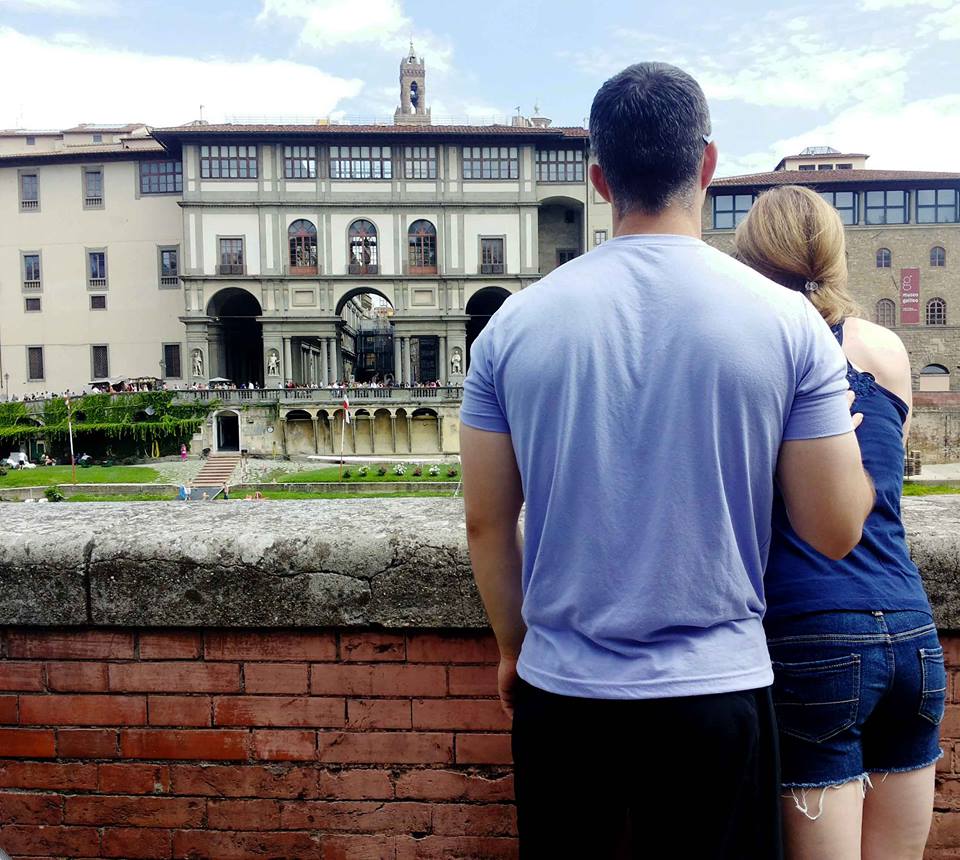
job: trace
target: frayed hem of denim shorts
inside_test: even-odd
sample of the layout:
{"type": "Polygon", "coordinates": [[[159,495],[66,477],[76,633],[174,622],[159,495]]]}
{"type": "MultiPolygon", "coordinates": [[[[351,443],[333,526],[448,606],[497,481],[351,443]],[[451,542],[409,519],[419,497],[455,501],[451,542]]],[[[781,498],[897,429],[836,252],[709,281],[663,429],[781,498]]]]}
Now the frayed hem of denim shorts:
{"type": "Polygon", "coordinates": [[[881,768],[869,771],[872,775],[884,775],[892,773],[906,773],[924,769],[938,762],[945,755],[942,748],[934,758],[926,762],[911,766],[896,768],[881,768]]]}

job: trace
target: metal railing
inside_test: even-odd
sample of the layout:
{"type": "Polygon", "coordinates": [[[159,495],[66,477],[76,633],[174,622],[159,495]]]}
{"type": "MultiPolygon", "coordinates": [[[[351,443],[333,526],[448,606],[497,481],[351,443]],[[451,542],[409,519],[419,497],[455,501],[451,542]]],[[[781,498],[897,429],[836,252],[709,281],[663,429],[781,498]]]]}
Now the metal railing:
{"type": "Polygon", "coordinates": [[[461,401],[463,393],[462,386],[427,387],[426,386],[381,388],[351,387],[344,388],[315,387],[252,389],[233,389],[175,390],[176,399],[185,402],[200,402],[219,401],[225,404],[281,403],[340,403],[346,397],[352,403],[366,402],[442,400],[461,401]]]}

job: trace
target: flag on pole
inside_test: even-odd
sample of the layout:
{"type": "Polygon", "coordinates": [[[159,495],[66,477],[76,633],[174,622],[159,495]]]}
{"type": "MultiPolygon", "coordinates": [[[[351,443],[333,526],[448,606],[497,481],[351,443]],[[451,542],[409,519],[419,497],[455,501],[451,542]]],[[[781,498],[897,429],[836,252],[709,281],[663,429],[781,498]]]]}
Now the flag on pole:
{"type": "Polygon", "coordinates": [[[346,395],[344,395],[343,403],[344,411],[344,420],[346,424],[350,424],[351,422],[350,406],[346,395]]]}

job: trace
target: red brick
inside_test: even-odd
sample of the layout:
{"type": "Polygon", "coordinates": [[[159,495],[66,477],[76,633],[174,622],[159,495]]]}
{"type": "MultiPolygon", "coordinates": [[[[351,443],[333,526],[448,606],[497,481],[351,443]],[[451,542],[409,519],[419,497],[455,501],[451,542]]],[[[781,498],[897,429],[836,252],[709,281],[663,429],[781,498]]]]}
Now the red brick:
{"type": "Polygon", "coordinates": [[[943,635],[941,638],[941,643],[944,650],[945,664],[951,667],[960,668],[960,635],[943,635]]]}
{"type": "Polygon", "coordinates": [[[488,777],[484,775],[445,770],[429,769],[418,769],[401,774],[396,781],[396,797],[401,798],[435,801],[453,801],[462,800],[486,802],[503,801],[512,801],[514,797],[514,786],[512,774],[488,777]]]}
{"type": "Polygon", "coordinates": [[[357,633],[340,633],[340,660],[345,661],[360,661],[367,662],[390,661],[402,661],[406,659],[405,637],[401,634],[395,634],[371,631],[366,631],[357,633]]]}
{"type": "Polygon", "coordinates": [[[64,822],[74,824],[135,826],[148,827],[195,827],[203,822],[206,800],[194,798],[149,797],[74,796],[67,798],[64,813],[64,822]]]}
{"type": "Polygon", "coordinates": [[[243,760],[247,758],[249,736],[247,732],[241,731],[196,729],[192,730],[143,730],[131,729],[121,731],[120,741],[122,753],[125,758],[175,760],[243,760]]]}
{"type": "Polygon", "coordinates": [[[0,762],[0,788],[21,788],[63,790],[94,790],[97,786],[97,766],[93,764],[81,764],[73,763],[66,765],[57,763],[15,762],[0,762]]]}
{"type": "Polygon", "coordinates": [[[253,800],[212,800],[208,802],[208,828],[216,830],[257,831],[280,830],[280,805],[278,801],[262,799],[253,800]]]}
{"type": "Polygon", "coordinates": [[[300,730],[262,730],[253,732],[253,754],[256,759],[264,761],[294,761],[315,760],[317,756],[317,743],[315,731],[300,730]]]}
{"type": "Polygon", "coordinates": [[[397,837],[360,834],[325,834],[322,842],[320,860],[395,860],[394,848],[397,837]]]}
{"type": "Polygon", "coordinates": [[[405,833],[421,831],[429,832],[431,827],[432,804],[411,802],[315,801],[284,801],[281,805],[282,829],[302,829],[357,833],[405,833]]]}
{"type": "Polygon", "coordinates": [[[205,650],[205,660],[289,661],[331,661],[336,659],[336,643],[333,633],[275,632],[216,631],[206,633],[205,650]]]}
{"type": "Polygon", "coordinates": [[[84,660],[111,659],[134,659],[134,638],[132,633],[113,630],[72,630],[68,631],[50,630],[27,631],[23,630],[9,630],[7,634],[7,656],[16,658],[84,660]]]}
{"type": "Polygon", "coordinates": [[[18,717],[17,696],[11,695],[0,695],[0,725],[18,725],[18,717]]]}
{"type": "Polygon", "coordinates": [[[59,729],[57,733],[57,741],[58,757],[63,758],[118,758],[117,732],[113,730],[69,729],[59,729]]]}
{"type": "Polygon", "coordinates": [[[44,685],[42,664],[37,662],[20,662],[0,661],[0,691],[40,691],[44,689],[44,685]]]}
{"type": "Polygon", "coordinates": [[[23,729],[10,729],[0,728],[0,757],[13,758],[51,758],[55,756],[55,750],[54,733],[49,730],[23,729]]]}
{"type": "Polygon", "coordinates": [[[4,792],[0,794],[0,825],[21,824],[34,824],[55,825],[62,823],[62,798],[58,795],[49,794],[17,793],[4,792]]]}
{"type": "Polygon", "coordinates": [[[511,736],[504,734],[456,734],[456,760],[458,764],[512,764],[511,736]]]}
{"type": "Polygon", "coordinates": [[[960,841],[960,814],[935,812],[927,844],[928,848],[951,848],[955,850],[960,841]]]}
{"type": "Polygon", "coordinates": [[[485,665],[483,666],[449,666],[448,673],[449,692],[451,696],[498,696],[497,665],[485,665]]]}
{"type": "Polygon", "coordinates": [[[240,668],[237,664],[213,665],[202,663],[162,662],[141,662],[143,663],[113,664],[109,667],[109,680],[111,691],[172,693],[181,692],[240,692],[240,668]]]}
{"type": "Polygon", "coordinates": [[[516,811],[514,805],[502,804],[437,804],[433,805],[433,832],[439,835],[515,836],[517,832],[516,827],[516,811]]]}
{"type": "Polygon", "coordinates": [[[358,729],[411,728],[411,704],[409,699],[348,699],[347,704],[348,711],[347,728],[358,729]]]}
{"type": "Polygon", "coordinates": [[[267,833],[216,831],[179,831],[174,834],[174,857],[215,858],[219,860],[251,860],[255,858],[302,860],[319,857],[323,838],[305,833],[267,833]]]}
{"type": "Polygon", "coordinates": [[[95,662],[49,662],[46,667],[48,689],[54,691],[81,692],[104,692],[108,690],[107,677],[107,664],[95,662]]]}
{"type": "Polygon", "coordinates": [[[411,837],[397,837],[395,844],[396,851],[395,860],[451,860],[455,858],[481,858],[485,860],[515,860],[520,855],[517,839],[508,837],[429,836],[421,839],[415,839],[411,837]]]}
{"type": "Polygon", "coordinates": [[[165,794],[170,792],[170,778],[168,766],[163,765],[141,764],[100,764],[98,770],[98,791],[103,794],[128,794],[132,795],[165,794]]]}
{"type": "Polygon", "coordinates": [[[155,632],[140,632],[139,637],[139,656],[141,660],[164,660],[197,659],[201,656],[202,646],[202,639],[200,631],[157,631],[155,632]]]}
{"type": "Polygon", "coordinates": [[[245,797],[310,798],[316,795],[317,774],[313,768],[297,766],[245,766],[239,765],[223,766],[173,765],[170,769],[171,783],[174,792],[179,795],[196,795],[216,797],[245,797]]]}
{"type": "Polygon", "coordinates": [[[244,691],[249,694],[279,693],[306,694],[309,688],[309,664],[255,663],[246,663],[244,667],[244,691]]]}
{"type": "Polygon", "coordinates": [[[20,697],[20,724],[51,725],[102,726],[141,725],[146,724],[146,699],[140,696],[78,695],[29,695],[20,697]]]}
{"type": "Polygon", "coordinates": [[[379,764],[400,763],[450,763],[453,757],[453,744],[452,735],[445,733],[390,732],[321,732],[319,734],[319,757],[321,761],[336,763],[379,764]]]}
{"type": "Polygon", "coordinates": [[[510,730],[511,722],[503,710],[499,700],[487,699],[429,699],[413,701],[413,728],[418,729],[503,730],[510,730]]]}
{"type": "Polygon", "coordinates": [[[214,699],[214,721],[216,725],[342,727],[345,721],[344,699],[336,698],[243,696],[230,697],[219,697],[214,699]]]}
{"type": "Polygon", "coordinates": [[[100,841],[98,831],[92,828],[84,828],[40,825],[12,825],[3,828],[2,836],[4,849],[13,856],[22,855],[30,856],[45,855],[75,858],[99,856],[100,841]]]}
{"type": "Polygon", "coordinates": [[[953,762],[954,745],[949,742],[941,742],[941,746],[944,754],[936,764],[936,770],[938,774],[948,774],[953,772],[954,760],[953,762]]]}
{"type": "Polygon", "coordinates": [[[336,771],[324,770],[319,773],[317,796],[324,799],[342,800],[392,799],[394,795],[393,783],[390,772],[377,769],[351,769],[336,771]]]}
{"type": "Polygon", "coordinates": [[[123,858],[123,860],[151,860],[155,858],[172,858],[172,831],[163,829],[137,827],[135,828],[112,828],[104,830],[101,856],[107,858],[123,858]]]}
{"type": "Polygon", "coordinates": [[[328,665],[312,665],[311,670],[311,691],[313,695],[394,696],[446,696],[446,671],[444,666],[422,666],[402,664],[386,664],[373,666],[332,664],[328,665]]]}
{"type": "Polygon", "coordinates": [[[149,695],[148,700],[148,717],[150,725],[165,726],[203,727],[211,725],[211,698],[207,696],[181,696],[171,695],[167,696],[149,695]]]}
{"type": "Polygon", "coordinates": [[[949,739],[960,739],[960,706],[952,705],[948,705],[945,710],[944,717],[940,727],[941,737],[949,739]]]}
{"type": "Polygon", "coordinates": [[[445,634],[421,633],[423,634],[408,634],[407,645],[407,660],[416,663],[499,663],[499,650],[492,634],[484,633],[455,635],[445,634]]]}

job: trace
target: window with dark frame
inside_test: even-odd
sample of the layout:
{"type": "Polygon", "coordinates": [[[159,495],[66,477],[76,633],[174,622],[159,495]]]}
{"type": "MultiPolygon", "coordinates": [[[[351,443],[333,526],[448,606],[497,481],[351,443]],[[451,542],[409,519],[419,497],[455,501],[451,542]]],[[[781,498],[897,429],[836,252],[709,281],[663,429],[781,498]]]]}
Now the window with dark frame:
{"type": "Polygon", "coordinates": [[[925,321],[927,325],[946,325],[946,306],[945,302],[942,298],[936,297],[927,301],[925,308],[925,321]]]}
{"type": "Polygon", "coordinates": [[[348,249],[349,253],[348,274],[378,274],[378,239],[376,227],[372,222],[364,219],[358,219],[351,224],[348,233],[348,249]]]}
{"type": "Polygon", "coordinates": [[[92,363],[92,378],[97,380],[102,379],[107,379],[109,376],[109,368],[108,345],[95,345],[91,347],[92,363]]]}
{"type": "Polygon", "coordinates": [[[464,147],[462,152],[463,164],[463,180],[500,180],[519,179],[519,151],[517,147],[484,147],[464,147]]]}
{"type": "Polygon", "coordinates": [[[391,146],[330,146],[329,153],[330,178],[344,180],[364,180],[393,179],[391,146]]]}
{"type": "Polygon", "coordinates": [[[28,371],[28,381],[40,381],[44,379],[44,362],[43,347],[39,346],[27,347],[28,371]]]}
{"type": "Polygon", "coordinates": [[[608,230],[594,230],[594,245],[598,246],[602,244],[607,241],[608,235],[608,230]]]}
{"type": "Polygon", "coordinates": [[[179,286],[179,248],[161,248],[159,256],[160,262],[160,286],[179,286]]]}
{"type": "Polygon", "coordinates": [[[25,297],[25,312],[41,312],[41,299],[38,297],[25,297]]]}
{"type": "Polygon", "coordinates": [[[848,170],[853,169],[853,163],[838,163],[835,167],[839,170],[848,170]]]}
{"type": "Polygon", "coordinates": [[[836,209],[844,225],[856,225],[858,222],[858,193],[851,191],[826,191],[820,193],[822,197],[836,209]]]}
{"type": "Polygon", "coordinates": [[[536,157],[536,173],[538,182],[563,182],[567,183],[584,181],[584,154],[581,150],[572,149],[568,150],[537,150],[536,157]]]}
{"type": "Polygon", "coordinates": [[[946,257],[946,253],[944,248],[940,246],[935,246],[931,248],[930,255],[930,263],[931,267],[945,267],[946,263],[945,259],[946,257]]]}
{"type": "Polygon", "coordinates": [[[917,223],[957,223],[960,219],[960,191],[953,189],[918,189],[916,193],[916,217],[917,223]]]}
{"type": "Polygon", "coordinates": [[[160,161],[140,161],[140,194],[159,194],[178,193],[182,192],[182,162],[178,160],[164,160],[160,161]]]}
{"type": "Polygon", "coordinates": [[[317,229],[313,223],[305,219],[298,219],[291,223],[288,229],[289,261],[289,273],[295,275],[318,274],[317,229]]]}
{"type": "Polygon", "coordinates": [[[286,145],[284,149],[284,175],[286,179],[315,179],[317,175],[317,168],[316,147],[312,145],[286,145]]]}
{"type": "Polygon", "coordinates": [[[103,141],[103,137],[102,133],[94,133],[92,136],[93,144],[101,144],[103,141]]]}
{"type": "Polygon", "coordinates": [[[202,179],[256,179],[258,175],[257,145],[201,145],[200,170],[202,179]]]}
{"type": "Polygon", "coordinates": [[[219,275],[244,275],[244,263],[243,238],[221,238],[219,242],[220,260],[218,271],[219,275]]]}
{"type": "Polygon", "coordinates": [[[103,206],[103,174],[101,169],[85,169],[83,177],[84,181],[84,206],[88,208],[97,208],[103,206]]]}
{"type": "Polygon", "coordinates": [[[880,299],[876,305],[876,320],[877,324],[890,328],[895,327],[896,323],[896,304],[890,299],[880,299]]]}
{"type": "Polygon", "coordinates": [[[800,165],[797,170],[804,171],[813,171],[816,169],[816,165],[800,165]]]}
{"type": "Polygon", "coordinates": [[[35,173],[23,173],[20,177],[20,203],[21,209],[27,210],[39,208],[39,192],[38,175],[35,173]]]}
{"type": "Polygon", "coordinates": [[[40,290],[42,286],[40,256],[39,254],[23,254],[23,290],[40,290]]]}
{"type": "Polygon", "coordinates": [[[892,255],[889,249],[885,248],[879,248],[876,253],[876,268],[892,268],[892,255]]]}
{"type": "Polygon", "coordinates": [[[88,254],[88,287],[105,287],[107,284],[107,276],[106,253],[103,251],[90,251],[88,254]]]}
{"type": "Polygon", "coordinates": [[[90,310],[107,310],[107,299],[106,295],[100,294],[95,294],[90,296],[90,310]]]}
{"type": "Polygon", "coordinates": [[[824,171],[833,170],[834,167],[833,164],[821,164],[817,166],[817,171],[824,171]]]}
{"type": "Polygon", "coordinates": [[[182,377],[181,362],[181,348],[180,344],[163,344],[164,377],[169,378],[178,379],[182,377]]]}
{"type": "Polygon", "coordinates": [[[753,194],[737,194],[735,195],[715,195],[713,199],[713,223],[714,229],[732,229],[739,225],[746,216],[752,206],[753,194]]]}
{"type": "Polygon", "coordinates": [[[480,274],[503,274],[505,270],[504,261],[504,239],[499,237],[495,238],[491,237],[485,237],[480,239],[481,247],[481,251],[480,274]]]}
{"type": "Polygon", "coordinates": [[[36,143],[36,137],[28,135],[25,141],[27,146],[34,146],[36,143]]]}
{"type": "Polygon", "coordinates": [[[901,190],[866,191],[865,224],[903,224],[908,223],[908,192],[901,190]]]}
{"type": "Polygon", "coordinates": [[[556,253],[557,259],[557,267],[561,266],[569,262],[579,256],[579,251],[576,249],[557,249],[556,253]]]}
{"type": "Polygon", "coordinates": [[[408,232],[408,266],[410,274],[437,274],[437,233],[436,228],[430,221],[422,219],[413,222],[410,226],[408,232]]]}
{"type": "Polygon", "coordinates": [[[435,146],[404,146],[404,178],[410,180],[429,180],[436,179],[437,173],[437,154],[435,146]]]}

